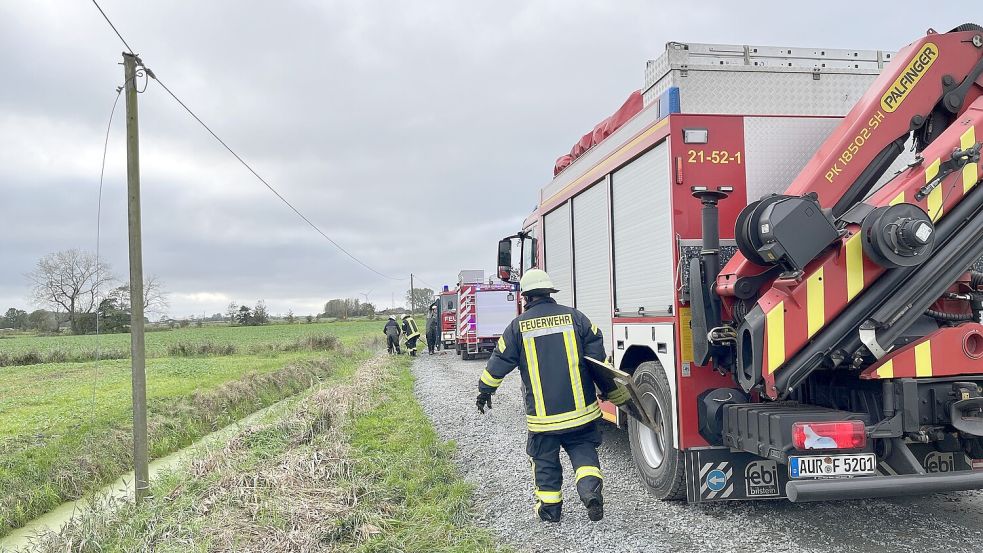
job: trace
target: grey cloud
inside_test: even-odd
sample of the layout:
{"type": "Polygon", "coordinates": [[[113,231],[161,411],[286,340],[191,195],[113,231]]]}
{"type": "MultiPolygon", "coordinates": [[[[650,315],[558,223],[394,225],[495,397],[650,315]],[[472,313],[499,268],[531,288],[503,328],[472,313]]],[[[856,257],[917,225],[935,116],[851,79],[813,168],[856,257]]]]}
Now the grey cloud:
{"type": "MultiPolygon", "coordinates": [[[[656,57],[669,40],[896,49],[931,25],[941,30],[963,23],[954,8],[928,19],[901,11],[892,18],[878,6],[838,0],[791,9],[787,3],[604,1],[442,1],[432,2],[299,0],[276,2],[231,0],[140,3],[103,0],[102,4],[147,64],[223,137],[328,234],[382,272],[403,276],[412,271],[434,286],[452,282],[460,268],[490,267],[496,239],[516,229],[535,204],[538,189],[550,179],[553,160],[641,84],[645,59],[656,57]]],[[[409,283],[385,281],[354,264],[292,215],[151,82],[140,99],[146,267],[166,281],[175,315],[222,310],[219,293],[244,302],[266,297],[272,310],[304,312],[326,298],[374,290],[372,299],[387,306],[393,293],[399,301],[409,283]]],[[[94,248],[95,195],[103,134],[115,87],[121,82],[118,41],[88,2],[41,1],[0,3],[0,17],[11,23],[0,36],[0,161],[0,221],[4,234],[0,266],[0,300],[26,307],[24,275],[45,252],[72,247],[94,248]]],[[[126,265],[122,111],[116,119],[107,167],[103,251],[121,275],[126,265]]]]}

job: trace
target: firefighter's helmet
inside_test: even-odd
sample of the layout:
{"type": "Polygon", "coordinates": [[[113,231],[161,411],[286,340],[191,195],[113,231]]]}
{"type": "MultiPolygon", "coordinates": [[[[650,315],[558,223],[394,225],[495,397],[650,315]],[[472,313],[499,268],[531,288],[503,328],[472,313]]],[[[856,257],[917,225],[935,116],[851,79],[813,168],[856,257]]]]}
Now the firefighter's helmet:
{"type": "Polygon", "coordinates": [[[547,272],[539,269],[532,269],[524,273],[520,281],[520,290],[523,295],[529,295],[535,293],[554,293],[558,292],[547,272]]]}
{"type": "Polygon", "coordinates": [[[389,314],[389,319],[394,321],[396,320],[396,316],[392,314],[390,316],[389,314]]]}

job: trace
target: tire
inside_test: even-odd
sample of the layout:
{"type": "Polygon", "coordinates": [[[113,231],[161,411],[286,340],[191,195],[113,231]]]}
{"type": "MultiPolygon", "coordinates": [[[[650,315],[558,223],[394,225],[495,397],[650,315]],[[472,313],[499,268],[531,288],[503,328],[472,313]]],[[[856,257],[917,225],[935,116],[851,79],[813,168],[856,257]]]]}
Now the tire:
{"type": "Polygon", "coordinates": [[[675,415],[672,411],[671,393],[664,369],[658,361],[641,363],[634,373],[633,380],[637,391],[647,410],[652,414],[662,431],[657,433],[630,417],[628,422],[629,438],[632,456],[642,482],[650,493],[660,500],[667,501],[685,500],[685,467],[682,453],[673,446],[675,427],[675,415]]]}
{"type": "Polygon", "coordinates": [[[457,355],[460,356],[462,355],[462,351],[460,347],[458,345],[455,349],[457,355]]]}
{"type": "Polygon", "coordinates": [[[470,353],[466,351],[462,351],[461,356],[462,354],[462,359],[468,361],[475,359],[475,355],[470,353]]]}

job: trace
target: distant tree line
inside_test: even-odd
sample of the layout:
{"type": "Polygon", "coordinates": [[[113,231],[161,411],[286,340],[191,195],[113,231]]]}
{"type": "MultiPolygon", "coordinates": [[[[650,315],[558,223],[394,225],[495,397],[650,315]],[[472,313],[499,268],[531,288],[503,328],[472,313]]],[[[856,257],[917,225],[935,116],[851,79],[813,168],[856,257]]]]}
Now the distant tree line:
{"type": "Polygon", "coordinates": [[[358,299],[348,298],[346,299],[332,299],[325,303],[323,312],[318,317],[341,319],[343,320],[351,317],[374,317],[376,312],[375,306],[371,303],[361,303],[358,299]]]}
{"type": "Polygon", "coordinates": [[[29,330],[40,332],[55,332],[59,330],[61,326],[67,323],[67,318],[66,314],[53,312],[41,309],[28,313],[27,311],[11,307],[5,313],[0,319],[0,329],[29,330]]]}
{"type": "Polygon", "coordinates": [[[411,307],[416,310],[426,310],[429,306],[436,299],[436,295],[433,289],[429,288],[413,288],[406,291],[405,300],[406,298],[407,307],[411,307]]]}
{"type": "MultiPolygon", "coordinates": [[[[60,332],[66,325],[73,334],[128,332],[132,317],[129,284],[118,282],[108,264],[96,258],[93,254],[77,249],[71,249],[48,254],[39,260],[35,269],[27,275],[32,287],[32,300],[43,309],[29,312],[11,306],[0,318],[0,329],[31,330],[39,332],[60,332]]],[[[254,326],[270,324],[272,319],[264,300],[260,300],[253,306],[232,301],[225,312],[207,316],[173,319],[166,316],[168,301],[161,282],[156,276],[149,276],[144,283],[144,310],[146,323],[153,316],[157,327],[183,328],[191,325],[202,326],[206,322],[223,322],[238,326],[254,326]]],[[[353,317],[374,317],[377,312],[374,304],[351,298],[330,300],[324,304],[323,313],[298,317],[291,310],[277,319],[289,324],[294,324],[301,320],[311,323],[327,318],[344,320],[353,317]]],[[[431,289],[416,289],[415,294],[418,307],[423,307],[434,296],[431,289]]]]}
{"type": "Polygon", "coordinates": [[[270,317],[264,300],[260,299],[253,307],[244,304],[239,306],[235,301],[230,303],[227,309],[225,318],[230,325],[247,326],[256,326],[265,325],[270,323],[270,317]]]}

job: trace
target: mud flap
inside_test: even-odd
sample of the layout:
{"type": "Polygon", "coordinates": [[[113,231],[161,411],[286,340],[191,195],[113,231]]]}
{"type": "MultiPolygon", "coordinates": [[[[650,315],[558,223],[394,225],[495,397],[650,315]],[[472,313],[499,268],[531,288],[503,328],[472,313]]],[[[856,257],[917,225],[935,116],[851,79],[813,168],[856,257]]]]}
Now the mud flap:
{"type": "Polygon", "coordinates": [[[631,400],[621,407],[625,412],[636,419],[644,425],[655,430],[657,430],[651,413],[646,412],[635,387],[631,375],[616,368],[608,363],[586,356],[585,359],[592,363],[601,372],[619,384],[624,386],[628,390],[631,400]]]}
{"type": "Polygon", "coordinates": [[[780,499],[786,498],[785,487],[788,481],[787,468],[774,460],[766,459],[744,452],[733,452],[728,448],[701,448],[686,450],[684,457],[685,462],[687,498],[690,503],[698,503],[710,501],[733,500],[780,499]]]}

